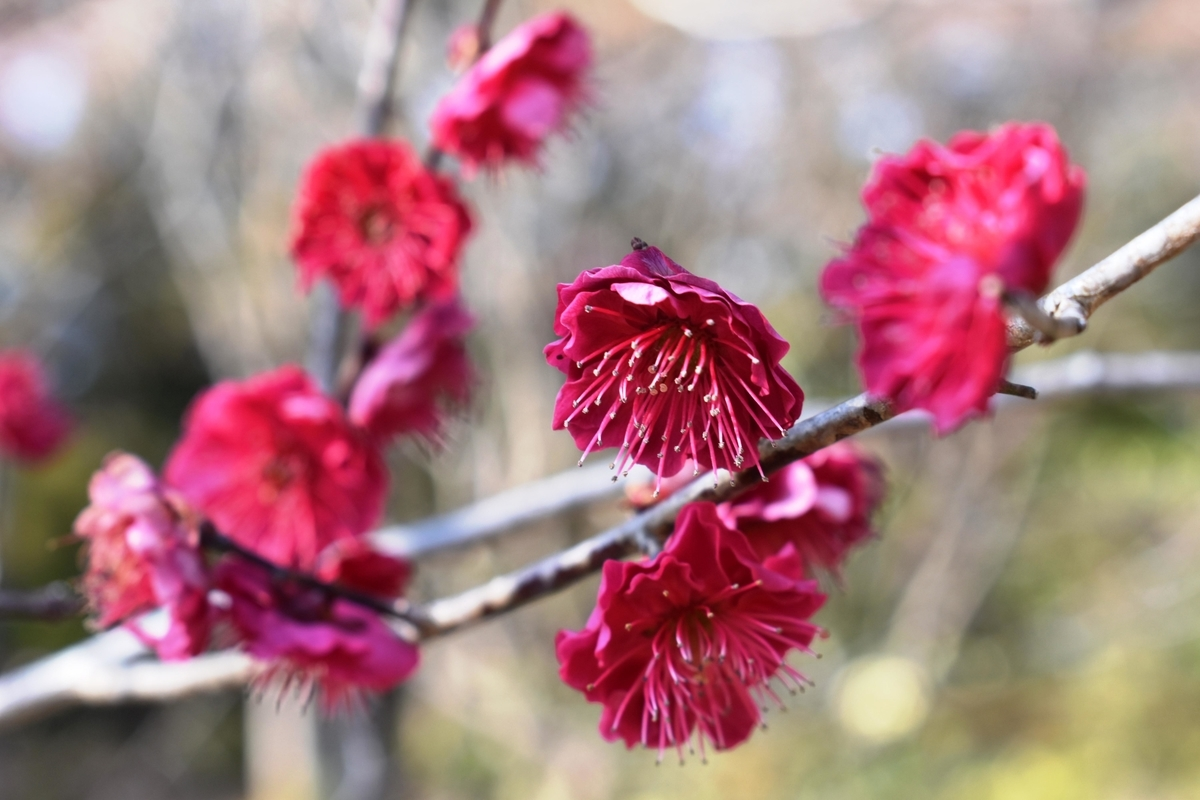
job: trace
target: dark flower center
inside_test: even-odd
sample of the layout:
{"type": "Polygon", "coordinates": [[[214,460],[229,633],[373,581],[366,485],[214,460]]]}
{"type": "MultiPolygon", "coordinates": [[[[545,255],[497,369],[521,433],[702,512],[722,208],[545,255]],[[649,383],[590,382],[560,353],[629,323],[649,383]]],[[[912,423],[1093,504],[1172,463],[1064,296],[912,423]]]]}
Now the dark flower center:
{"type": "MultiPolygon", "coordinates": [[[[759,394],[727,359],[739,358],[756,365],[760,359],[740,344],[718,339],[712,318],[698,324],[682,321],[668,321],[608,348],[599,349],[576,363],[589,383],[573,402],[575,410],[566,421],[567,425],[580,415],[595,411],[605,416],[583,457],[595,448],[618,443],[621,448],[612,466],[624,474],[646,454],[655,456],[660,462],[655,496],[663,478],[662,466],[668,449],[695,459],[697,454],[704,451],[713,466],[735,471],[749,458],[756,465],[758,438],[784,434],[785,430],[759,399],[759,394]],[[623,427],[604,434],[626,403],[632,411],[623,427]]],[[[586,306],[585,313],[615,314],[605,308],[586,306]]]]}
{"type": "Polygon", "coordinates": [[[368,209],[360,218],[359,227],[364,240],[369,244],[377,246],[386,244],[395,238],[398,226],[395,217],[386,208],[375,206],[368,209]]]}

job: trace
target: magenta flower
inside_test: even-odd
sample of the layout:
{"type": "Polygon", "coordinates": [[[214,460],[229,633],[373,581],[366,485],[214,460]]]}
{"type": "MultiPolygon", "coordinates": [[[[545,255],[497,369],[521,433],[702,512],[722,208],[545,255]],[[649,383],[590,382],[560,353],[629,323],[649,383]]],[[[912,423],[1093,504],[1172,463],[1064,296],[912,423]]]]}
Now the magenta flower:
{"type": "Polygon", "coordinates": [[[458,289],[458,256],[471,228],[470,215],[450,180],[426,168],[408,143],[363,138],[321,150],[306,169],[297,194],[291,249],[306,291],[320,277],[328,277],[338,289],[343,307],[361,309],[368,325],[374,327],[419,300],[451,297],[458,289]]]}
{"type": "Polygon", "coordinates": [[[382,511],[388,478],[381,456],[364,434],[349,424],[339,404],[322,394],[300,368],[287,366],[241,382],[225,381],[204,392],[191,406],[184,423],[184,434],[169,457],[165,470],[165,479],[211,520],[222,533],[280,565],[310,569],[320,551],[333,541],[364,533],[377,523],[382,511]]]}
{"type": "Polygon", "coordinates": [[[812,581],[797,580],[801,564],[792,548],[761,564],[743,535],[722,525],[712,503],[686,505],[664,550],[649,562],[606,561],[596,606],[582,632],[560,631],[555,641],[562,680],[604,707],[599,728],[603,738],[658,749],[660,761],[666,749],[674,748],[683,759],[683,749],[696,739],[703,755],[706,740],[719,750],[729,749],[747,739],[761,720],[760,703],[779,699],[768,683],[776,677],[788,688],[803,686],[807,679],[784,661],[791,650],[810,652],[811,641],[821,630],[809,621],[825,600],[812,581]]]}
{"type": "Polygon", "coordinates": [[[817,568],[838,574],[849,551],[872,536],[871,518],[884,496],[882,464],[847,441],[826,448],[800,461],[792,463],[770,478],[716,508],[724,524],[743,532],[760,558],[774,556],[790,543],[801,558],[808,574],[812,576],[817,568]]]}
{"type": "Polygon", "coordinates": [[[447,407],[462,406],[468,401],[473,380],[473,371],[464,343],[464,337],[474,324],[473,318],[455,299],[426,307],[410,321],[405,330],[373,359],[356,382],[349,404],[349,419],[383,442],[404,435],[414,435],[430,441],[438,440],[447,407]]]}
{"type": "Polygon", "coordinates": [[[900,411],[921,407],[931,412],[939,434],[953,430],[972,416],[983,413],[1008,365],[1003,298],[1005,290],[1039,295],[1046,287],[1054,264],[1071,237],[1081,211],[1085,177],[1082,168],[1072,164],[1052,128],[1046,125],[1009,123],[990,133],[961,132],[945,146],[922,140],[907,155],[881,158],[862,194],[869,217],[847,254],[827,265],[820,285],[825,299],[858,323],[862,342],[857,361],[868,392],[892,399],[900,411]]]}
{"type": "Polygon", "coordinates": [[[75,521],[75,534],[86,542],[87,564],[82,584],[98,627],[105,628],[123,622],[166,660],[184,659],[201,653],[207,646],[213,618],[207,600],[210,576],[199,548],[198,519],[180,496],[161,485],[151,469],[140,459],[125,453],[111,453],[89,483],[90,504],[75,521]],[[157,609],[164,609],[159,618],[141,616],[157,609]]]}
{"type": "Polygon", "coordinates": [[[364,537],[339,539],[324,549],[318,557],[314,572],[315,576],[326,583],[348,587],[372,596],[389,599],[400,597],[404,592],[412,571],[411,564],[406,560],[386,555],[372,548],[364,537]]]}
{"type": "Polygon", "coordinates": [[[460,159],[468,171],[484,168],[496,169],[509,160],[534,163],[547,136],[564,128],[572,114],[586,98],[585,74],[593,60],[588,32],[566,12],[551,12],[524,22],[487,51],[435,108],[430,124],[435,147],[460,159]]]}
{"type": "Polygon", "coordinates": [[[5,456],[26,462],[36,462],[47,458],[60,448],[70,431],[71,423],[68,413],[51,395],[42,365],[33,354],[22,350],[0,351],[0,450],[5,456]]]}
{"type": "Polygon", "coordinates": [[[620,264],[586,271],[572,284],[560,284],[555,333],[563,337],[544,348],[547,361],[568,376],[558,395],[553,420],[554,429],[569,429],[585,457],[594,449],[621,447],[612,465],[621,473],[636,462],[652,469],[659,478],[676,474],[690,458],[704,469],[739,470],[745,462],[758,466],[758,440],[782,436],[800,415],[804,393],[779,363],[789,348],[756,307],[733,296],[711,281],[692,275],[652,246],[627,254],[620,264]]]}
{"type": "MultiPolygon", "coordinates": [[[[263,568],[229,556],[218,564],[215,571],[216,585],[226,595],[227,613],[234,635],[244,651],[268,665],[264,680],[282,679],[285,689],[293,683],[319,689],[326,710],[353,703],[363,694],[387,691],[408,678],[419,665],[419,650],[399,637],[373,611],[320,590],[274,578],[263,568]]],[[[348,588],[370,589],[369,585],[348,588]]]]}

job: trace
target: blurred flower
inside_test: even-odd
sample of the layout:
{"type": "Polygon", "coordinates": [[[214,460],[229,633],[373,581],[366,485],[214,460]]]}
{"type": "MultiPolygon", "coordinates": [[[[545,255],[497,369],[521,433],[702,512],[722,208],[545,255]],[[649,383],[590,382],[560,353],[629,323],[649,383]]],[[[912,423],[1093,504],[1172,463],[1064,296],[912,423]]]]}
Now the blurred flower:
{"type": "Polygon", "coordinates": [[[697,731],[702,755],[706,738],[719,751],[744,742],[760,722],[760,702],[777,697],[767,684],[776,677],[789,688],[802,686],[806,679],[783,660],[791,650],[807,651],[819,628],[808,621],[825,600],[812,581],[798,580],[800,562],[792,547],[760,564],[742,533],[724,527],[711,503],[693,503],[681,511],[674,534],[660,554],[646,562],[605,562],[596,608],[581,632],[560,631],[555,641],[562,680],[584,693],[589,701],[604,704],[599,731],[608,740],[623,739],[629,748],[639,743],[662,752],[673,746],[681,756],[697,731]]]}
{"type": "Polygon", "coordinates": [[[363,537],[340,539],[330,545],[318,556],[314,573],[317,578],[324,582],[352,588],[372,596],[391,599],[402,595],[411,575],[411,564],[406,560],[386,555],[374,549],[363,537]]]}
{"type": "Polygon", "coordinates": [[[203,652],[208,642],[212,619],[206,597],[210,580],[199,546],[198,519],[179,496],[162,485],[146,463],[132,455],[118,452],[109,455],[89,483],[90,505],[81,512],[74,525],[76,534],[87,542],[87,567],[81,584],[100,628],[124,622],[165,659],[184,659],[203,652]],[[166,627],[132,618],[160,608],[166,610],[166,627]]]}
{"type": "Polygon", "coordinates": [[[380,455],[364,434],[349,424],[340,405],[322,394],[303,371],[292,365],[242,381],[223,381],[205,392],[194,402],[185,419],[183,435],[168,459],[164,477],[229,537],[278,564],[308,570],[320,551],[332,541],[362,534],[379,521],[388,478],[380,455]]]}
{"type": "Polygon", "coordinates": [[[564,128],[570,116],[586,99],[585,74],[593,60],[588,32],[566,12],[551,12],[524,22],[487,51],[439,103],[430,121],[434,146],[461,159],[466,169],[498,168],[507,160],[534,163],[547,136],[564,128]]]}
{"type": "Polygon", "coordinates": [[[620,473],[636,462],[656,471],[660,485],[664,475],[675,475],[689,458],[705,469],[740,469],[745,461],[757,466],[759,438],[778,438],[800,417],[803,391],[778,362],[790,348],[755,307],[733,296],[711,281],[692,275],[654,247],[644,247],[627,255],[620,264],[586,271],[573,284],[560,284],[554,332],[563,337],[544,348],[547,360],[569,378],[558,394],[553,421],[554,429],[569,429],[584,454],[619,442],[621,448],[613,464],[620,473]]]}
{"type": "Polygon", "coordinates": [[[361,309],[368,325],[374,327],[419,299],[451,297],[458,288],[457,263],[462,245],[471,228],[470,215],[450,180],[428,169],[406,141],[355,140],[323,150],[310,163],[301,181],[296,202],[291,248],[306,291],[319,277],[327,277],[337,286],[343,306],[361,309]]]}
{"type": "Polygon", "coordinates": [[[286,686],[294,681],[321,689],[323,704],[328,710],[354,701],[361,692],[384,692],[408,678],[416,669],[420,658],[418,648],[396,636],[375,612],[322,590],[271,576],[266,569],[229,556],[218,564],[215,571],[216,585],[228,598],[228,617],[241,647],[253,657],[269,664],[265,679],[283,678],[286,686]]]}
{"type": "Polygon", "coordinates": [[[70,430],[71,424],[67,411],[51,396],[42,366],[33,354],[20,350],[0,351],[0,450],[5,456],[22,461],[33,462],[49,457],[63,444],[70,430]]]}
{"type": "Polygon", "coordinates": [[[383,441],[411,433],[430,440],[436,440],[441,428],[446,405],[463,405],[468,401],[474,373],[462,339],[475,323],[470,314],[455,299],[428,306],[410,321],[404,331],[373,359],[356,382],[349,404],[349,419],[383,441]]]}
{"type": "Polygon", "coordinates": [[[771,475],[770,481],[759,484],[718,507],[718,513],[724,523],[743,532],[761,559],[775,555],[787,544],[793,545],[811,576],[815,567],[838,573],[849,551],[872,535],[870,519],[885,494],[880,463],[850,443],[836,443],[771,475]]]}
{"type": "Polygon", "coordinates": [[[451,34],[447,42],[447,63],[451,70],[457,73],[463,72],[473,64],[479,55],[481,47],[481,39],[479,27],[474,22],[458,26],[451,34]]]}
{"type": "Polygon", "coordinates": [[[1038,294],[1046,288],[1054,263],[1069,240],[1080,215],[1085,178],[1082,168],[1071,164],[1053,129],[1046,125],[1009,123],[988,134],[963,131],[945,146],[923,139],[906,155],[881,158],[862,193],[869,218],[846,255],[827,265],[821,284],[824,297],[858,322],[862,339],[858,362],[868,392],[893,399],[899,411],[922,407],[933,414],[938,433],[948,432],[985,409],[1009,363],[1002,295],[1007,290],[1038,294]]]}

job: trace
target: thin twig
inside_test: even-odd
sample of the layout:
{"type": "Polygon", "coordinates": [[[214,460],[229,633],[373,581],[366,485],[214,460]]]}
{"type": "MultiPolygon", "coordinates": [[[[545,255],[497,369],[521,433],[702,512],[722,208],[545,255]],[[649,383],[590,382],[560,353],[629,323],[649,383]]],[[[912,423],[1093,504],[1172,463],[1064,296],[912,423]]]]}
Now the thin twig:
{"type": "Polygon", "coordinates": [[[244,547],[218,531],[207,519],[200,524],[201,546],[218,552],[231,553],[265,570],[276,579],[293,582],[301,586],[321,592],[329,596],[344,599],[383,615],[410,622],[408,615],[408,602],[403,599],[389,601],[334,583],[323,581],[311,574],[283,567],[263,557],[254,551],[244,547]]]}
{"type": "MultiPolygon", "coordinates": [[[[1063,284],[1044,297],[1037,305],[1053,320],[1077,320],[1083,323],[1076,332],[1081,332],[1086,322],[1098,307],[1152,272],[1156,267],[1169,260],[1200,238],[1200,196],[1198,196],[1091,268],[1063,284]]],[[[1034,344],[1036,329],[1024,318],[1015,318],[1008,324],[1008,343],[1015,351],[1034,344]]]]}
{"type": "MultiPolygon", "coordinates": [[[[356,114],[358,131],[361,136],[374,138],[385,135],[392,117],[392,104],[401,39],[408,20],[412,0],[376,0],[367,34],[364,54],[357,81],[356,114]]],[[[315,289],[311,336],[306,362],[307,369],[325,393],[332,395],[337,391],[337,380],[353,321],[348,313],[343,310],[334,288],[326,281],[321,281],[315,289]]]]}
{"type": "Polygon", "coordinates": [[[1087,318],[1079,312],[1079,308],[1073,306],[1064,308],[1061,316],[1052,316],[1042,309],[1034,295],[1020,290],[1011,289],[1004,291],[1003,298],[1006,304],[1015,311],[1036,331],[1035,340],[1040,343],[1048,344],[1058,339],[1078,335],[1086,328],[1087,318]]]}
{"type": "Polygon", "coordinates": [[[22,591],[7,589],[0,590],[0,620],[25,620],[56,621],[78,616],[83,611],[84,601],[64,582],[58,581],[32,591],[22,591]]]}
{"type": "MultiPolygon", "coordinates": [[[[493,43],[493,27],[503,0],[485,0],[475,27],[477,46],[476,51],[467,66],[469,70],[491,47],[493,43]]],[[[445,154],[434,144],[430,142],[424,158],[424,165],[431,170],[437,170],[441,164],[445,154]]]]}
{"type": "Polygon", "coordinates": [[[1038,390],[1033,387],[1022,384],[1014,383],[1006,379],[1002,379],[996,391],[997,394],[1013,396],[1033,400],[1038,399],[1039,395],[1038,390]]]}
{"type": "Polygon", "coordinates": [[[386,134],[392,116],[392,104],[401,39],[409,16],[410,0],[376,0],[368,33],[362,62],[357,81],[356,115],[360,134],[365,137],[378,137],[386,134]]]}

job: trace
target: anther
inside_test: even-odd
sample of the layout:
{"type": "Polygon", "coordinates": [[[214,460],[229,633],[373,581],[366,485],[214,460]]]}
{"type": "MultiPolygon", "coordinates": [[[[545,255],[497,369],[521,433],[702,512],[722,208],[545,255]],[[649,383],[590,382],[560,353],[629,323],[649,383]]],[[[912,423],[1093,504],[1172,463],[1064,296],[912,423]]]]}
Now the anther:
{"type": "Polygon", "coordinates": [[[585,305],[585,313],[589,313],[593,310],[593,306],[589,305],[585,305]]]}

